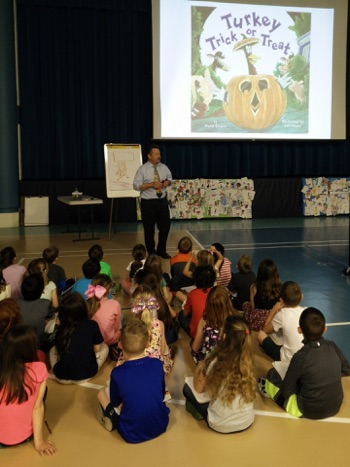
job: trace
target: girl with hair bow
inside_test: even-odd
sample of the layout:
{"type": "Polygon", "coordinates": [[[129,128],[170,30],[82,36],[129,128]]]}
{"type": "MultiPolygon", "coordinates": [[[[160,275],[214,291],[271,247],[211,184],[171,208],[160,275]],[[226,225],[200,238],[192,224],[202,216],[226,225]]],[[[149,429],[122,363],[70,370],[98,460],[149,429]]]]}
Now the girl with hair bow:
{"type": "MultiPolygon", "coordinates": [[[[108,296],[113,284],[111,278],[105,274],[97,274],[92,280],[85,294],[87,298],[87,304],[90,318],[98,323],[102,335],[105,343],[109,346],[116,346],[119,340],[121,324],[121,307],[116,298],[109,299],[108,296]]],[[[113,347],[111,350],[113,355],[113,347]]]]}
{"type": "MultiPolygon", "coordinates": [[[[151,289],[144,285],[142,285],[136,288],[132,296],[131,305],[131,312],[135,317],[137,319],[141,319],[147,326],[150,337],[150,343],[145,352],[149,357],[156,358],[162,361],[164,373],[167,374],[171,371],[174,362],[171,356],[170,350],[165,339],[165,331],[163,322],[159,320],[157,312],[159,308],[159,304],[151,289]]],[[[122,353],[121,354],[118,361],[117,366],[123,363],[124,359],[122,353]]]]}

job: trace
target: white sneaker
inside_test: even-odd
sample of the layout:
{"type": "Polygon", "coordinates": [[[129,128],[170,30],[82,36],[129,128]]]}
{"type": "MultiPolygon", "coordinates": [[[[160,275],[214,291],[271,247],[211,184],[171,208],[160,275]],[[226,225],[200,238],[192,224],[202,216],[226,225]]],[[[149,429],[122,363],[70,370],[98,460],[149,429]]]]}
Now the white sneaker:
{"type": "Polygon", "coordinates": [[[163,401],[163,402],[167,402],[171,400],[172,398],[172,397],[169,390],[167,389],[166,388],[165,395],[163,401]]]}

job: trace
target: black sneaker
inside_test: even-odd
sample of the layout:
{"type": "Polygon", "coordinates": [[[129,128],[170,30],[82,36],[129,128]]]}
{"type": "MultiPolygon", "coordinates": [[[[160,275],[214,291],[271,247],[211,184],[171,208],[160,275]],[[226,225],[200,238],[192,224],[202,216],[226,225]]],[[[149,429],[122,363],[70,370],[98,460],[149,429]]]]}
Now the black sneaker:
{"type": "Polygon", "coordinates": [[[203,420],[204,417],[200,414],[192,404],[187,400],[186,401],[185,405],[187,412],[189,412],[197,421],[203,420]]]}
{"type": "Polygon", "coordinates": [[[98,403],[98,408],[97,406],[96,413],[97,419],[102,426],[108,431],[110,432],[113,431],[113,426],[112,421],[109,417],[105,416],[102,406],[98,403]]]}

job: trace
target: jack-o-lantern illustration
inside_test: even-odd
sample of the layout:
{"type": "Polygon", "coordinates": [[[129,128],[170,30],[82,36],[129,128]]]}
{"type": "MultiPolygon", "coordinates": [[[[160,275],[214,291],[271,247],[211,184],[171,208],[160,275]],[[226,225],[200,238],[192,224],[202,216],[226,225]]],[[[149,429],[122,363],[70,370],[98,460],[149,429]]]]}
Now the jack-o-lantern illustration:
{"type": "Polygon", "coordinates": [[[258,74],[255,65],[260,58],[252,53],[252,48],[261,41],[257,38],[248,38],[242,34],[243,39],[235,44],[233,48],[233,52],[244,53],[248,67],[248,74],[234,77],[227,83],[223,107],[227,118],[237,126],[250,130],[263,130],[271,127],[278,121],[286,109],[287,99],[286,95],[284,91],[273,75],[263,74],[258,74]]]}
{"type": "Polygon", "coordinates": [[[227,118],[236,125],[243,128],[251,130],[263,130],[272,126],[280,119],[286,108],[287,100],[286,95],[274,76],[270,75],[258,74],[260,75],[247,75],[237,76],[231,79],[227,85],[225,99],[223,103],[223,107],[227,118]]]}

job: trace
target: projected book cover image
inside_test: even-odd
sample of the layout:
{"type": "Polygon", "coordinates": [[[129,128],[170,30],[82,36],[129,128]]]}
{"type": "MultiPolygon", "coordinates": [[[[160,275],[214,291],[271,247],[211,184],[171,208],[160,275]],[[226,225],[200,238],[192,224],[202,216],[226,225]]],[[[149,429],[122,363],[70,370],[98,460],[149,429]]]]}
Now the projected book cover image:
{"type": "Polygon", "coordinates": [[[222,4],[218,7],[192,6],[191,11],[192,31],[191,108],[191,132],[196,133],[240,133],[307,134],[309,129],[309,88],[311,25],[311,14],[290,8],[231,4],[222,4]]]}

